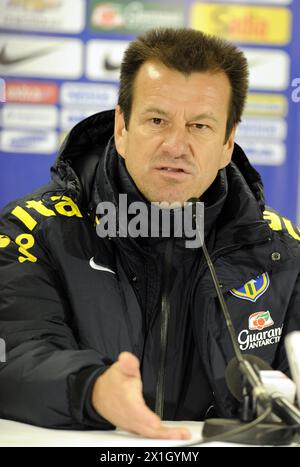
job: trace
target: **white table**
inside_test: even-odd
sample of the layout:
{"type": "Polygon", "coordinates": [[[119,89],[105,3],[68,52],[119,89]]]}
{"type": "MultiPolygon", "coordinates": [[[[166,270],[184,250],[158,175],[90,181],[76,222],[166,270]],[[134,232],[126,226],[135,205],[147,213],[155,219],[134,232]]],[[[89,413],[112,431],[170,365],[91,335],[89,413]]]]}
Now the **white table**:
{"type": "MultiPolygon", "coordinates": [[[[155,440],[140,437],[118,429],[110,431],[79,431],[47,429],[8,420],[0,419],[0,447],[7,446],[70,446],[112,447],[165,446],[183,446],[189,443],[185,440],[183,441],[165,440],[155,440]]],[[[202,422],[166,422],[165,424],[169,426],[183,426],[189,428],[195,441],[201,437],[202,426],[202,422]]]]}
{"type": "MultiPolygon", "coordinates": [[[[78,431],[47,429],[8,420],[0,419],[0,447],[101,447],[158,447],[167,446],[171,448],[176,447],[184,446],[192,442],[200,441],[203,423],[190,421],[184,422],[162,422],[168,426],[183,426],[189,429],[192,435],[192,440],[187,441],[173,440],[160,440],[143,438],[118,429],[110,431],[78,431]]],[[[215,447],[220,446],[228,447],[237,446],[246,446],[229,443],[214,442],[216,443],[207,443],[203,446],[215,447]]]]}
{"type": "MultiPolygon", "coordinates": [[[[191,441],[149,439],[140,437],[118,429],[110,431],[75,431],[47,429],[8,420],[0,419],[0,447],[55,447],[129,447],[158,447],[165,446],[174,447],[183,446],[201,439],[201,435],[203,423],[190,421],[186,422],[162,422],[166,425],[171,426],[183,426],[189,429],[193,435],[191,441]]],[[[233,444],[221,443],[208,443],[207,446],[231,446],[233,444]]]]}

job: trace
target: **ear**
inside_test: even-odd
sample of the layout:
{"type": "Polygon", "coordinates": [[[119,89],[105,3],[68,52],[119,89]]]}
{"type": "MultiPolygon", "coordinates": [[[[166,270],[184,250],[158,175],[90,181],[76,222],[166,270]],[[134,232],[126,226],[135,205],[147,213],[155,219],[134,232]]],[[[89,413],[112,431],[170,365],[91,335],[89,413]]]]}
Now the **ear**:
{"type": "Polygon", "coordinates": [[[219,169],[221,169],[225,167],[230,163],[232,156],[232,155],[234,148],[234,142],[236,130],[237,126],[234,126],[225,144],[224,144],[222,157],[220,162],[220,166],[219,169]]]}
{"type": "Polygon", "coordinates": [[[127,132],[125,125],[124,115],[119,105],[118,104],[115,110],[115,118],[114,133],[115,145],[118,153],[119,153],[124,159],[126,154],[127,132]]]}

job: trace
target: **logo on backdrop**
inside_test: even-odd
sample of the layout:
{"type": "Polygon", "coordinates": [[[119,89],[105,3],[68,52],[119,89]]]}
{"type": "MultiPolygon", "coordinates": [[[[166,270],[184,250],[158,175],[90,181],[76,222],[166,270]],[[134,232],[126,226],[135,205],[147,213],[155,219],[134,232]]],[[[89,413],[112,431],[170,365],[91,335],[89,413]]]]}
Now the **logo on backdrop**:
{"type": "Polygon", "coordinates": [[[184,2],[160,2],[120,0],[116,2],[112,1],[108,2],[99,0],[91,0],[90,5],[90,16],[89,20],[90,26],[94,31],[109,32],[115,31],[120,33],[140,33],[148,29],[155,27],[184,27],[184,2]]]}
{"type": "Polygon", "coordinates": [[[56,104],[58,100],[58,87],[56,83],[50,82],[46,82],[18,80],[6,80],[6,86],[7,102],[17,103],[40,104],[56,104]]]}
{"type": "Polygon", "coordinates": [[[44,37],[40,36],[38,38],[33,35],[18,35],[0,34],[0,75],[5,76],[12,76],[16,77],[21,76],[23,80],[26,76],[31,78],[36,77],[76,79],[80,78],[82,74],[83,60],[83,44],[81,40],[73,38],[44,37]]]}
{"type": "Polygon", "coordinates": [[[288,8],[269,7],[240,5],[221,5],[217,3],[203,4],[203,2],[195,2],[191,9],[191,26],[204,32],[222,37],[232,41],[236,41],[242,43],[251,43],[277,45],[285,45],[289,43],[291,38],[291,14],[288,8]]]}
{"type": "Polygon", "coordinates": [[[6,4],[2,8],[0,18],[0,29],[20,30],[65,33],[78,34],[83,30],[85,22],[85,12],[86,4],[85,0],[1,0],[1,7],[4,2],[6,4]]]}
{"type": "Polygon", "coordinates": [[[2,103],[6,101],[6,88],[4,79],[0,78],[0,104],[2,101],[2,103]]]}
{"type": "Polygon", "coordinates": [[[26,9],[34,11],[41,11],[58,6],[59,6],[60,0],[10,0],[9,2],[9,6],[18,6],[23,8],[26,9]]]}
{"type": "Polygon", "coordinates": [[[32,52],[23,54],[16,57],[11,55],[10,54],[7,50],[7,44],[4,44],[0,52],[0,65],[3,65],[8,66],[17,64],[28,61],[41,56],[47,55],[47,54],[52,52],[55,48],[56,47],[51,47],[41,48],[32,52]]]}
{"type": "Polygon", "coordinates": [[[292,100],[295,104],[296,103],[300,102],[300,78],[296,78],[292,80],[291,86],[295,88],[293,92],[292,93],[292,100]]]}
{"type": "Polygon", "coordinates": [[[92,39],[87,42],[86,49],[87,58],[86,63],[86,75],[91,80],[100,80],[119,81],[119,74],[124,52],[129,44],[129,41],[121,40],[104,40],[92,39]]]}

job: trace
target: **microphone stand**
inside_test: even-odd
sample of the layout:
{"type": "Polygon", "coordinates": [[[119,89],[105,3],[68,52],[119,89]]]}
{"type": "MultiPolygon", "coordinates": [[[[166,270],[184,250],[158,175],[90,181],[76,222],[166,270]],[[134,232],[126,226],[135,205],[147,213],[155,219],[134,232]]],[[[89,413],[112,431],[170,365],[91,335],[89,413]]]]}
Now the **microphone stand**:
{"type": "MultiPolygon", "coordinates": [[[[204,255],[207,262],[222,311],[223,312],[235,355],[238,362],[238,367],[242,376],[242,381],[243,385],[242,392],[243,397],[242,406],[240,413],[240,420],[224,419],[210,419],[205,421],[202,435],[208,442],[210,437],[215,437],[237,428],[239,426],[245,426],[245,423],[249,422],[255,419],[257,415],[257,407],[260,406],[264,410],[268,407],[272,406],[272,400],[263,385],[257,373],[250,362],[245,359],[239,347],[231,318],[219,284],[217,274],[208,252],[206,246],[196,214],[196,209],[197,199],[190,199],[189,202],[192,203],[192,216],[204,255]]],[[[248,431],[244,431],[239,434],[235,434],[231,441],[240,442],[244,444],[265,445],[282,445],[291,443],[295,434],[294,430],[286,425],[281,423],[261,423],[248,431]]]]}

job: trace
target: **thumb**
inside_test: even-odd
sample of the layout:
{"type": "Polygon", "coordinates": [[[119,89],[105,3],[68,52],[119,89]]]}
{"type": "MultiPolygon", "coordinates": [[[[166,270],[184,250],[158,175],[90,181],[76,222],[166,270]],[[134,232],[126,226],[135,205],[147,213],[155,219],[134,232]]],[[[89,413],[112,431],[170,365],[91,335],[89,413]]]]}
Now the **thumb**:
{"type": "Polygon", "coordinates": [[[118,360],[120,365],[120,369],[124,375],[129,376],[135,377],[139,377],[140,379],[139,361],[137,357],[131,353],[127,352],[123,352],[119,354],[118,360]]]}

